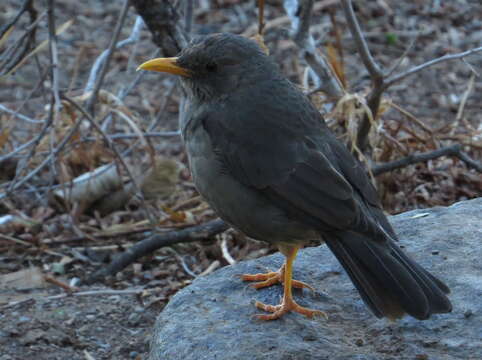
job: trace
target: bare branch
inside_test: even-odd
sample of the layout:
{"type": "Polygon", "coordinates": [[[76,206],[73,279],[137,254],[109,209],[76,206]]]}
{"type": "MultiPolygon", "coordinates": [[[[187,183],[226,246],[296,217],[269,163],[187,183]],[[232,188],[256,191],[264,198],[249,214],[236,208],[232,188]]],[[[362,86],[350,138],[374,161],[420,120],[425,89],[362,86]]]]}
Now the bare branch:
{"type": "MultiPolygon", "coordinates": [[[[431,60],[399,74],[394,75],[387,79],[382,78],[379,82],[375,83],[374,87],[369,96],[368,103],[374,117],[377,115],[382,95],[385,90],[392,85],[408,76],[416,73],[431,66],[439,63],[445,61],[460,59],[476,53],[482,51],[482,47],[478,47],[461,53],[446,55],[436,59],[431,60]]],[[[368,144],[368,136],[371,126],[369,119],[365,116],[362,121],[357,136],[357,147],[363,152],[366,148],[368,144]]]]}
{"type": "Polygon", "coordinates": [[[42,120],[39,120],[33,119],[29,117],[19,113],[6,107],[1,104],[0,105],[0,111],[6,112],[7,113],[21,120],[34,124],[42,124],[46,121],[42,120]]]}
{"type": "Polygon", "coordinates": [[[5,155],[0,157],[0,163],[12,157],[18,153],[36,143],[37,139],[35,138],[23,144],[14,150],[9,153],[5,155]]]}
{"type": "Polygon", "coordinates": [[[383,73],[379,66],[375,61],[372,55],[364,38],[363,34],[356,17],[353,9],[351,0],[341,0],[341,4],[344,11],[348,26],[353,37],[355,41],[358,51],[363,62],[365,66],[369,73],[372,80],[376,84],[379,82],[383,81],[383,73]]]}
{"type": "MultiPolygon", "coordinates": [[[[340,0],[344,11],[348,26],[353,37],[357,48],[363,63],[368,72],[373,83],[373,89],[368,97],[367,104],[371,112],[371,118],[376,119],[383,92],[384,77],[382,71],[373,58],[365,40],[352,6],[351,0],[340,0]]],[[[370,116],[366,113],[361,122],[357,135],[355,151],[364,152],[368,145],[368,136],[371,126],[370,116]]]]}
{"type": "Polygon", "coordinates": [[[141,257],[149,254],[162,247],[171,246],[178,243],[186,243],[198,241],[206,239],[218,234],[230,228],[226,223],[219,219],[216,219],[203,224],[184,229],[163,234],[156,234],[137,243],[118,256],[106,267],[99,270],[90,276],[86,282],[91,283],[98,281],[109,275],[113,275],[120,271],[141,257]]]}
{"type": "MultiPolygon", "coordinates": [[[[102,66],[106,63],[107,58],[109,54],[109,49],[106,49],[98,56],[94,63],[90,72],[88,80],[86,85],[84,89],[84,94],[89,92],[93,90],[95,84],[102,66]]],[[[115,49],[119,49],[130,44],[134,43],[139,40],[141,31],[144,24],[141,17],[138,16],[129,37],[115,44],[115,49]]]]}
{"type": "Polygon", "coordinates": [[[420,65],[414,67],[410,69],[399,74],[394,75],[386,80],[383,88],[386,89],[397,82],[398,82],[407,77],[427,68],[434,65],[445,61],[449,61],[458,59],[462,59],[466,57],[482,51],[482,47],[478,47],[464,52],[453,54],[448,54],[443,56],[426,62],[420,65]]]}
{"type": "Polygon", "coordinates": [[[482,164],[470,158],[467,154],[462,151],[462,147],[459,143],[451,146],[444,147],[433,151],[410,155],[392,162],[374,165],[371,170],[374,176],[413,164],[430,160],[444,156],[455,156],[472,168],[482,173],[482,164]]]}
{"type": "Polygon", "coordinates": [[[337,99],[342,96],[343,90],[332,70],[321,54],[316,49],[314,40],[309,31],[311,16],[313,5],[313,0],[308,0],[301,2],[297,0],[285,0],[284,5],[286,13],[291,20],[293,35],[292,35],[294,42],[298,45],[305,60],[320,80],[320,89],[330,97],[337,99]]]}
{"type": "MultiPolygon", "coordinates": [[[[51,151],[49,155],[34,169],[27,174],[27,175],[17,182],[18,175],[22,172],[26,165],[21,169],[17,170],[17,175],[15,179],[11,182],[9,187],[6,193],[9,193],[17,189],[27,182],[33,177],[56,157],[62,150],[78,129],[82,121],[77,120],[73,127],[70,128],[68,132],[64,137],[57,147],[51,151]]],[[[47,122],[41,132],[34,141],[34,147],[26,158],[29,159],[33,156],[36,147],[42,138],[46,135],[47,131],[51,124],[51,122],[47,122]]],[[[0,194],[0,199],[4,197],[3,194],[0,194]]]]}
{"type": "Polygon", "coordinates": [[[388,78],[394,73],[398,70],[403,61],[408,55],[413,48],[418,38],[419,34],[414,35],[412,38],[410,42],[410,43],[396,62],[391,68],[392,69],[388,70],[384,77],[388,78]]]}
{"type": "Polygon", "coordinates": [[[87,104],[87,109],[93,114],[93,109],[97,96],[106,74],[109,67],[108,65],[110,62],[113,53],[116,47],[117,42],[129,8],[130,4],[129,0],[124,0],[124,4],[119,16],[114,33],[109,46],[105,60],[103,64],[102,69],[93,89],[93,92],[87,104]]]}
{"type": "Polygon", "coordinates": [[[61,107],[61,103],[59,93],[59,76],[58,61],[57,38],[55,26],[54,5],[54,0],[48,0],[48,8],[47,12],[48,20],[49,49],[50,59],[51,74],[52,88],[52,93],[54,100],[53,116],[55,117],[59,114],[61,107]]]}
{"type": "MultiPolygon", "coordinates": [[[[109,49],[105,49],[96,59],[89,75],[89,78],[84,89],[84,95],[88,94],[93,89],[102,66],[105,62],[109,53],[109,49]]],[[[137,42],[140,38],[141,31],[144,25],[144,23],[141,17],[137,16],[130,35],[125,39],[117,43],[115,48],[118,50],[123,47],[137,42]]],[[[117,94],[121,101],[138,83],[145,74],[145,72],[138,72],[130,85],[125,88],[122,85],[117,94]]],[[[110,114],[103,119],[101,128],[106,131],[112,119],[112,115],[110,114]]],[[[136,52],[132,50],[127,66],[128,68],[136,52]]]]}

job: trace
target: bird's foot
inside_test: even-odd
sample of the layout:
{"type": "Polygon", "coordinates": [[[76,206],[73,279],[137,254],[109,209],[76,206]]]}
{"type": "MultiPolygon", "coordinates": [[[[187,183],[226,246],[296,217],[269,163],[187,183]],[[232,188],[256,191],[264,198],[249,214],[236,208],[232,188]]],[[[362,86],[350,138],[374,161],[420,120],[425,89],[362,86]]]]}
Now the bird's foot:
{"type": "MultiPolygon", "coordinates": [[[[250,285],[250,286],[256,289],[260,289],[266,287],[274,285],[278,283],[284,283],[284,271],[285,265],[283,265],[278,271],[274,272],[263,273],[253,274],[244,274],[240,276],[243,281],[253,281],[256,282],[250,285]]],[[[292,280],[292,286],[296,288],[305,288],[309,289],[314,292],[315,290],[313,287],[301,281],[292,280]]]]}
{"type": "Polygon", "coordinates": [[[254,316],[260,320],[274,320],[279,318],[290,311],[299,313],[309,318],[312,318],[316,316],[321,316],[328,320],[327,314],[321,311],[307,308],[303,307],[299,305],[292,299],[284,299],[280,305],[272,306],[274,305],[268,305],[258,301],[254,302],[257,308],[267,312],[271,312],[271,314],[259,314],[254,316]]]}

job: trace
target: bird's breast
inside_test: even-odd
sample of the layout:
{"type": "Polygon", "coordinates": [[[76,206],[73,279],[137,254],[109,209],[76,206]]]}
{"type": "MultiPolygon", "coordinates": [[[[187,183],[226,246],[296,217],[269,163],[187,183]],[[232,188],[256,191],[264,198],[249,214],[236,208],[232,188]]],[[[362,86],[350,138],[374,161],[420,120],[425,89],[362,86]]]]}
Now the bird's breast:
{"type": "Polygon", "coordinates": [[[197,126],[190,126],[185,133],[184,139],[194,182],[198,191],[223,220],[252,238],[269,242],[303,242],[318,238],[318,234],[305,226],[289,218],[284,211],[275,206],[263,195],[262,191],[247,186],[236,180],[223,165],[220,155],[215,152],[209,135],[201,125],[197,126]]]}

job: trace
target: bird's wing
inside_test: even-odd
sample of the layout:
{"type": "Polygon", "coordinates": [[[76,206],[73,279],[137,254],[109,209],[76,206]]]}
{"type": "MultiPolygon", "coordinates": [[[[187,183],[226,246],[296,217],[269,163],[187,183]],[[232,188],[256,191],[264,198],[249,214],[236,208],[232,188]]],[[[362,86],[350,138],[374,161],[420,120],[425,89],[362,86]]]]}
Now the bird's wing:
{"type": "Polygon", "coordinates": [[[210,136],[214,149],[228,172],[239,181],[245,185],[253,187],[262,192],[280,207],[300,220],[326,231],[341,229],[368,234],[373,238],[384,239],[387,233],[393,232],[381,210],[375,190],[363,169],[344,146],[336,140],[326,127],[318,111],[297,91],[288,91],[266,101],[263,96],[238,96],[229,106],[221,107],[215,112],[210,112],[203,117],[201,123],[210,136]],[[235,113],[226,114],[224,108],[237,108],[235,113]],[[247,102],[252,106],[235,106],[247,102]]]}

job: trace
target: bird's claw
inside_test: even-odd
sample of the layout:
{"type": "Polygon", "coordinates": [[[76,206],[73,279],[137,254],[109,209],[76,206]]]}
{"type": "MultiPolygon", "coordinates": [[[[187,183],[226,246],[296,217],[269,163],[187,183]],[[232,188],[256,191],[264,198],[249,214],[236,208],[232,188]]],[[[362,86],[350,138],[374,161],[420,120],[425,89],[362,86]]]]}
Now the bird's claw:
{"type": "MultiPolygon", "coordinates": [[[[279,283],[284,284],[284,264],[278,271],[274,272],[263,273],[253,274],[245,274],[239,275],[243,281],[253,281],[256,282],[250,285],[250,286],[256,289],[259,289],[271,286],[279,283]]],[[[297,288],[306,288],[314,292],[316,290],[311,286],[301,281],[296,280],[292,280],[292,287],[297,288]]]]}
{"type": "Polygon", "coordinates": [[[254,316],[260,320],[274,320],[279,318],[288,312],[296,312],[301,314],[311,319],[312,318],[318,316],[325,317],[323,318],[328,319],[327,314],[321,311],[307,308],[303,307],[299,305],[293,300],[287,300],[289,301],[284,301],[279,305],[274,306],[272,305],[268,305],[258,301],[255,302],[255,306],[259,309],[267,312],[271,312],[271,314],[259,314],[254,316]]]}

